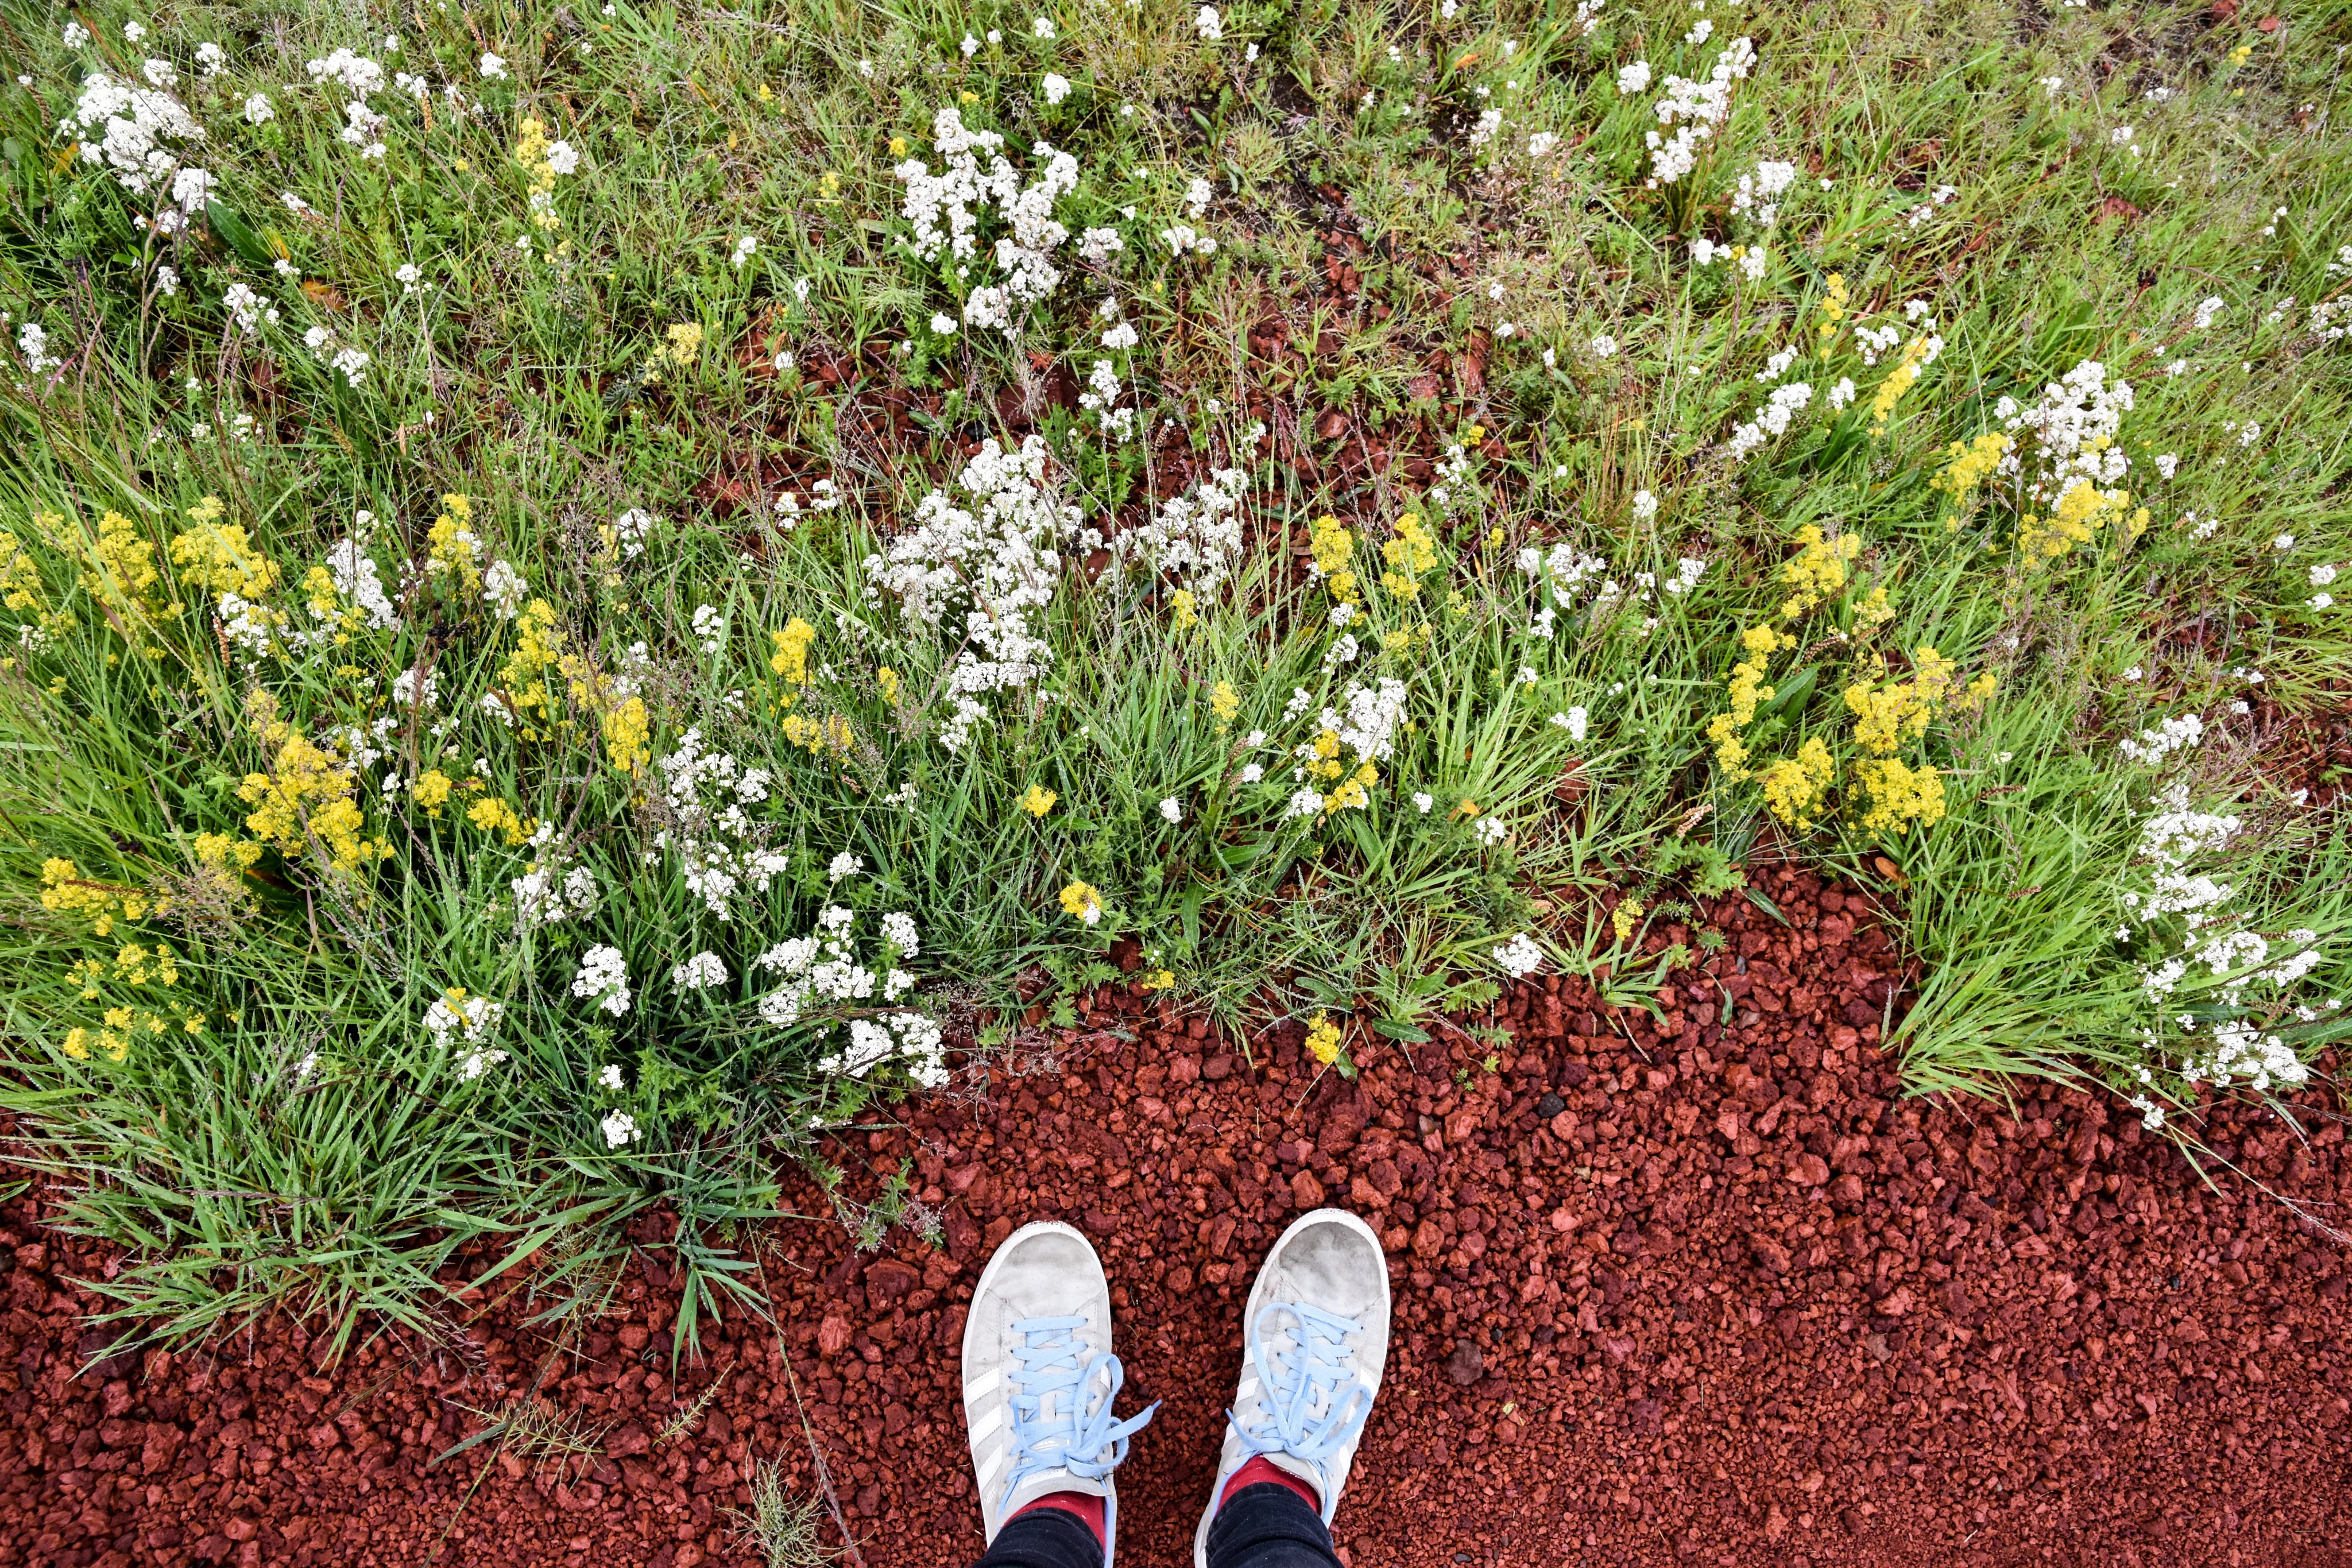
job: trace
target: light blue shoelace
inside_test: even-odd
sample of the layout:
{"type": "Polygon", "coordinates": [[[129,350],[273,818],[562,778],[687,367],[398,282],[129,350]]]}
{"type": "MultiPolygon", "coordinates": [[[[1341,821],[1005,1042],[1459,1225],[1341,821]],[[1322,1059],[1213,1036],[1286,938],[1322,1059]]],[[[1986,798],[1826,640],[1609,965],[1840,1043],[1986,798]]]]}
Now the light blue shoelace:
{"type": "Polygon", "coordinates": [[[1087,1319],[1073,1315],[1017,1320],[1010,1325],[1022,1341],[1012,1347],[1017,1364],[1007,1378],[1013,1462],[1001,1500],[1007,1502],[1024,1481],[1045,1472],[1062,1469],[1085,1479],[1102,1479],[1126,1458],[1129,1438],[1147,1425],[1159,1407],[1158,1402],[1125,1422],[1115,1419],[1112,1406],[1124,1380],[1122,1364],[1109,1352],[1088,1353],[1074,1333],[1086,1325],[1087,1319]],[[1086,1407],[1097,1369],[1108,1368],[1109,1385],[1091,1412],[1086,1407]]]}
{"type": "MultiPolygon", "coordinates": [[[[1230,1409],[1227,1416],[1244,1449],[1244,1458],[1283,1452],[1313,1464],[1321,1477],[1325,1460],[1356,1441],[1374,1398],[1355,1373],[1343,1336],[1363,1332],[1360,1324],[1302,1303],[1276,1302],[1266,1305],[1249,1330],[1251,1359],[1260,1386],[1257,1400],[1268,1417],[1254,1429],[1244,1426],[1230,1409]],[[1288,1350],[1269,1351],[1267,1338],[1281,1326],[1276,1314],[1288,1313],[1296,1322],[1288,1350]],[[1316,1409],[1318,1393],[1324,1397],[1319,1415],[1316,1409]]],[[[1328,1523],[1333,1509],[1327,1479],[1323,1513],[1328,1523]]]]}

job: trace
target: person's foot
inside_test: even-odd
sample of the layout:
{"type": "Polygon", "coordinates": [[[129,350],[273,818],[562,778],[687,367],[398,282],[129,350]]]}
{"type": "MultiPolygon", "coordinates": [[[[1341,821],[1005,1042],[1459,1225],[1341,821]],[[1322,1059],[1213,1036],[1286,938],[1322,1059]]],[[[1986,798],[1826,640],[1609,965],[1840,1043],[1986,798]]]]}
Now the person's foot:
{"type": "Polygon", "coordinates": [[[1254,1284],[1243,1318],[1245,1351],[1210,1502],[1196,1532],[1195,1563],[1204,1568],[1210,1526],[1237,1472],[1259,1459],[1312,1491],[1327,1527],[1334,1513],[1383,1373],[1390,1328],[1391,1301],[1386,1260],[1378,1238],[1365,1221],[1343,1210],[1325,1207],[1297,1218],[1275,1243],[1254,1284]]]}
{"type": "Polygon", "coordinates": [[[1014,1232],[994,1251],[976,1286],[965,1327],[961,1367],[964,1405],[986,1538],[992,1544],[1006,1521],[1039,1500],[1067,1493],[1066,1506],[1083,1518],[1092,1513],[1091,1499],[1100,1499],[1106,1568],[1115,1542],[1116,1494],[1111,1473],[1126,1456],[1129,1437],[1150,1419],[1158,1404],[1122,1422],[1113,1417],[1112,1403],[1124,1380],[1120,1364],[1111,1353],[1110,1299],[1104,1270],[1086,1238],[1067,1224],[1037,1221],[1014,1232]]]}

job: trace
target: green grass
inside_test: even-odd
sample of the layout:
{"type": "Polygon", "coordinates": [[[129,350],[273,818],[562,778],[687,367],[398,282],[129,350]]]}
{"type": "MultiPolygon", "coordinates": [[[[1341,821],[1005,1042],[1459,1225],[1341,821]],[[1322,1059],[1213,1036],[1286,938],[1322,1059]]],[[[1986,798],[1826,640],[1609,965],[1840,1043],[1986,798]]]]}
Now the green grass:
{"type": "Polygon", "coordinates": [[[20,632],[0,676],[7,1100],[82,1189],[76,1221],[133,1245],[116,1299],[202,1333],[274,1305],[430,1330],[442,1261],[484,1236],[592,1290],[621,1220],[672,1205],[696,1313],[750,1303],[730,1228],[775,1206],[774,1160],[929,1072],[920,1040],[858,1075],[827,1067],[879,1013],[920,1012],[996,1048],[1041,976],[1051,1019],[1126,966],[1239,1026],[1322,1014],[1393,1037],[1491,998],[1510,936],[1636,1000],[1681,954],[1591,903],[1613,885],[1656,920],[1761,859],[1807,859],[1887,893],[1927,976],[1898,1040],[1915,1089],[1996,1088],[2020,1075],[2103,1080],[2192,1127],[2219,1029],[2307,1059],[2340,1030],[2347,845],[2337,813],[2294,799],[2279,736],[2352,674],[2324,569],[2347,564],[2352,200],[2336,99],[2342,16],[2211,26],[2203,8],[1721,7],[1612,6],[1587,32],[1560,7],[1226,6],[1216,41],[1165,0],[1016,8],[781,4],[721,14],[616,3],[352,15],[236,5],[77,15],[0,4],[0,33],[31,85],[0,87],[0,290],[13,356],[0,377],[0,599],[20,632]],[[970,586],[925,619],[866,561],[949,506],[979,441],[1047,454],[1003,504],[1070,509],[1034,539],[1014,663],[958,736],[970,586]],[[972,258],[918,254],[898,162],[939,167],[934,115],[998,134],[1020,184],[1068,153],[1055,286],[1012,337],[964,313],[971,291],[1004,281],[992,208],[972,258]],[[175,232],[60,130],[93,68],[132,78],[153,54],[206,136],[166,145],[212,178],[175,232]],[[2086,361],[2134,389],[2094,528],[2056,554],[2029,487],[2044,456],[2009,413],[2086,361]],[[2171,798],[2242,824],[2184,869],[2231,888],[2200,910],[2132,922],[2146,814],[2171,798]],[[1217,572],[1097,548],[1231,466],[1244,526],[1217,572]],[[757,958],[839,904],[875,984],[780,1017],[757,958]],[[1686,174],[1648,185],[1667,74],[1704,79],[1736,36],[1760,51],[1686,174]],[[1307,776],[1328,709],[1398,682],[1394,730],[1307,776]],[[1952,494],[1948,448],[2007,430],[2021,467],[1952,494]],[[382,63],[352,141],[345,88],[308,69],[341,47],[382,63]],[[572,984],[591,946],[625,960],[632,1002],[614,1014],[572,984]],[[377,566],[396,627],[325,570],[355,542],[377,566]],[[533,921],[518,882],[578,876],[593,896],[533,921]],[[687,800],[667,788],[688,736],[731,764],[687,800]],[[2119,744],[2187,713],[2204,737],[2151,762],[2119,744]],[[2233,946],[2157,996],[2142,973],[2221,936],[2233,946]],[[1811,389],[1782,429],[1732,444],[1777,386],[1811,389]],[[1748,714],[1727,685],[1758,628],[1774,632],[1748,714]],[[1108,361],[1133,436],[1077,400],[1108,361]],[[1791,164],[1786,190],[1735,200],[1764,159],[1791,164]],[[671,970],[705,953],[726,981],[689,990],[671,970]],[[1874,749],[1853,706],[1900,709],[1874,749]],[[1525,550],[1563,563],[1553,591],[1520,570],[1525,550]],[[276,318],[235,324],[233,288],[276,318]]]}

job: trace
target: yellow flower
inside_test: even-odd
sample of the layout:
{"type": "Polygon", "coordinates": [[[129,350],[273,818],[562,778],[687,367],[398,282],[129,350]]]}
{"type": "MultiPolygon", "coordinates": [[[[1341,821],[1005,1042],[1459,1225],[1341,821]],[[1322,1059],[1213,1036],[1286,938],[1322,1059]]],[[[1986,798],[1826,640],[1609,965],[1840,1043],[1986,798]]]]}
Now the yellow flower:
{"type": "Polygon", "coordinates": [[[828,750],[845,755],[851,748],[856,736],[847,719],[837,712],[826,716],[820,721],[800,714],[788,714],[782,721],[781,729],[788,742],[819,756],[828,750]]]}
{"type": "Polygon", "coordinates": [[[1845,534],[1833,540],[1826,539],[1818,525],[1806,524],[1798,530],[1799,554],[1782,565],[1779,579],[1797,590],[1782,605],[1780,618],[1790,621],[1812,611],[1819,603],[1842,592],[1848,580],[1848,564],[1862,551],[1862,541],[1858,535],[1845,534]]]}
{"type": "Polygon", "coordinates": [[[1215,684],[1209,699],[1209,705],[1218,723],[1219,734],[1224,734],[1237,714],[1240,704],[1238,695],[1230,683],[1220,681],[1215,684]]]}
{"type": "Polygon", "coordinates": [[[1172,988],[1176,981],[1171,970],[1162,967],[1155,971],[1141,982],[1141,988],[1147,991],[1156,991],[1172,988]]]}
{"type": "Polygon", "coordinates": [[[1951,495],[1957,507],[1966,507],[1976,487],[1995,472],[2012,444],[2011,438],[2001,432],[1982,433],[1970,443],[1954,442],[1945,450],[1946,466],[1931,479],[1931,488],[1951,495]]]}
{"type": "Polygon", "coordinates": [[[886,703],[894,707],[898,706],[901,685],[901,677],[896,670],[887,666],[879,666],[877,672],[877,682],[886,703]]]}
{"type": "Polygon", "coordinates": [[[1418,513],[1408,513],[1398,519],[1395,536],[1381,546],[1382,558],[1391,570],[1382,573],[1381,585],[1391,594],[1404,599],[1417,596],[1420,587],[1419,578],[1436,564],[1435,542],[1423,527],[1418,513]]]}
{"type": "Polygon", "coordinates": [[[485,797],[467,809],[466,815],[468,821],[484,831],[503,831],[509,847],[520,845],[529,837],[535,823],[528,824],[506,800],[494,797],[485,797]]]}
{"type": "Polygon", "coordinates": [[[1640,900],[1622,900],[1611,915],[1612,926],[1616,941],[1622,944],[1630,939],[1644,911],[1644,905],[1640,900]]]}
{"type": "Polygon", "coordinates": [[[1835,336],[1847,312],[1848,298],[1847,286],[1841,273],[1832,273],[1827,277],[1825,298],[1818,308],[1821,319],[1817,329],[1821,338],[1825,340],[1835,336]]]}
{"type": "Polygon", "coordinates": [[[244,528],[217,524],[225,509],[216,497],[207,496],[186,515],[199,526],[176,536],[171,543],[170,556],[184,580],[210,593],[230,592],[248,601],[258,600],[274,590],[280,579],[280,569],[253,548],[244,528]]]}
{"type": "Polygon", "coordinates": [[[1769,810],[1782,823],[1803,832],[1813,826],[1828,787],[1834,781],[1836,765],[1823,742],[1819,737],[1810,737],[1801,744],[1796,757],[1775,763],[1756,774],[1769,810]]]}
{"type": "Polygon", "coordinates": [[[438,818],[451,793],[453,783],[445,773],[437,768],[426,771],[415,780],[412,793],[416,801],[425,808],[430,816],[438,818]]]}
{"type": "Polygon", "coordinates": [[[1941,820],[1947,810],[1939,773],[1930,765],[1912,769],[1898,758],[1890,757],[1866,760],[1857,765],[1855,774],[1868,802],[1862,813],[1862,824],[1866,830],[1901,834],[1915,821],[1926,828],[1941,820]]]}
{"type": "Polygon", "coordinates": [[[705,329],[698,322],[682,322],[670,325],[666,331],[666,345],[656,356],[680,367],[690,365],[701,350],[705,337],[705,329]]]}
{"type": "Polygon", "coordinates": [[[602,715],[600,723],[610,765],[616,770],[635,776],[650,758],[648,714],[642,697],[631,696],[623,705],[602,715]]]}
{"type": "Polygon", "coordinates": [[[1355,536],[1334,517],[1327,515],[1315,520],[1310,536],[1311,559],[1318,572],[1326,579],[1333,599],[1351,604],[1360,601],[1355,573],[1346,569],[1354,550],[1355,536]]]}
{"type": "Polygon", "coordinates": [[[783,630],[770,632],[776,648],[770,660],[771,669],[789,685],[797,687],[808,685],[810,678],[806,657],[817,632],[813,625],[798,616],[793,616],[783,630]]]}
{"type": "Polygon", "coordinates": [[[1342,1038],[1340,1030],[1324,1011],[1319,1010],[1312,1016],[1304,1043],[1308,1053],[1321,1065],[1328,1066],[1337,1061],[1340,1049],[1342,1038]]]}
{"type": "Polygon", "coordinates": [[[1103,912],[1098,892],[1088,883],[1078,880],[1066,886],[1058,895],[1058,901],[1064,912],[1090,928],[1099,922],[1103,912]]]}
{"type": "Polygon", "coordinates": [[[1187,630],[1196,624],[1199,619],[1194,594],[1188,589],[1178,589],[1171,596],[1172,629],[1178,631],[1187,630]]]}
{"type": "Polygon", "coordinates": [[[1057,793],[1033,783],[1027,789],[1019,801],[1019,808],[1037,819],[1041,819],[1052,810],[1058,798],[1057,793]]]}
{"type": "Polygon", "coordinates": [[[1874,434],[1883,434],[1887,427],[1896,402],[1917,380],[1929,351],[1931,340],[1925,336],[1916,338],[1906,347],[1900,362],[1882,383],[1874,396],[1872,408],[1874,434]]]}

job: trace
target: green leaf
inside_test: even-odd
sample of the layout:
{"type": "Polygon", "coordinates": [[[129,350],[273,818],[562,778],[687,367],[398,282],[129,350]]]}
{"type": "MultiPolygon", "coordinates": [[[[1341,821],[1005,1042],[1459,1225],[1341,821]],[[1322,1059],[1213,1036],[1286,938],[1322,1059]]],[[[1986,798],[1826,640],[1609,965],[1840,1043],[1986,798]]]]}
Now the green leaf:
{"type": "Polygon", "coordinates": [[[262,238],[236,213],[215,199],[206,202],[206,214],[216,235],[247,263],[257,267],[268,267],[275,259],[262,238]]]}

